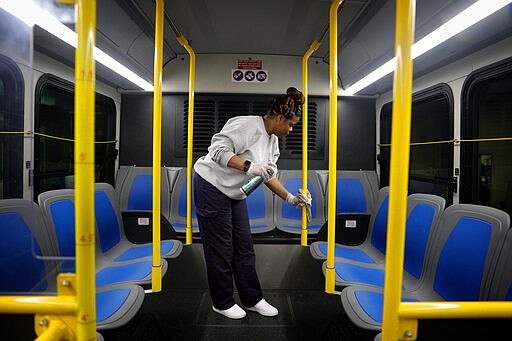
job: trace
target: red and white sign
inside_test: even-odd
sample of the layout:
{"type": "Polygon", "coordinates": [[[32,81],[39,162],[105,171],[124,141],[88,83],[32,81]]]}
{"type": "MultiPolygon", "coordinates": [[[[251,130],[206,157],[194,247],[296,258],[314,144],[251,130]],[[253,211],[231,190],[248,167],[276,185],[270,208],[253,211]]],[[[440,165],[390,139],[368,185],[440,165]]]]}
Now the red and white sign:
{"type": "Polygon", "coordinates": [[[237,65],[238,63],[237,69],[246,70],[261,70],[262,68],[262,60],[245,59],[241,59],[240,61],[239,59],[237,65]]]}

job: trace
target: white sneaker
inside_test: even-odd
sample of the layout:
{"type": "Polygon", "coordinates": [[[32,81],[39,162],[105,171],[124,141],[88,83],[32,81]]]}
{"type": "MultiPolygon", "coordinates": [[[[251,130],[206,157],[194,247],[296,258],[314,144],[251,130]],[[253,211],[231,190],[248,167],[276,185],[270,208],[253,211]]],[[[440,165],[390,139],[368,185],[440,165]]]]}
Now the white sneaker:
{"type": "Polygon", "coordinates": [[[234,304],[231,308],[224,310],[219,310],[212,306],[213,311],[232,319],[240,319],[245,317],[246,313],[241,307],[236,304],[234,304]]]}
{"type": "Polygon", "coordinates": [[[254,311],[264,316],[269,316],[269,317],[278,315],[278,309],[277,309],[268,303],[265,299],[261,299],[255,306],[251,307],[245,307],[247,310],[254,311]]]}

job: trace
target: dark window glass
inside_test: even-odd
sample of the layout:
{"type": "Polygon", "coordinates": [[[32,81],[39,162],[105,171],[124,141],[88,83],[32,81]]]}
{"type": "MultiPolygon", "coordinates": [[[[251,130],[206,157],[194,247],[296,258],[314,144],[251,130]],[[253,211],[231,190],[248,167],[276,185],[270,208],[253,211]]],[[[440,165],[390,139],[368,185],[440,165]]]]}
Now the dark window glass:
{"type": "MultiPolygon", "coordinates": [[[[48,190],[67,188],[72,188],[74,184],[74,144],[72,140],[74,136],[74,90],[73,85],[46,74],[39,80],[36,92],[36,118],[35,131],[44,135],[35,135],[35,162],[34,177],[35,195],[48,190]]],[[[115,137],[115,120],[116,112],[113,100],[105,96],[96,94],[95,117],[95,141],[100,142],[113,141],[115,137]]],[[[114,143],[95,143],[95,181],[114,184],[116,150],[114,143]]]]}
{"type": "Polygon", "coordinates": [[[461,151],[462,171],[462,188],[461,198],[464,202],[480,204],[495,207],[506,211],[512,215],[512,143],[510,139],[500,140],[500,138],[512,138],[512,60],[507,61],[476,72],[464,84],[462,133],[463,139],[490,139],[490,141],[463,143],[461,151]]]}
{"type": "MultiPolygon", "coordinates": [[[[453,158],[453,110],[453,101],[451,91],[447,85],[441,85],[421,91],[413,96],[411,124],[411,145],[410,150],[409,193],[419,192],[436,194],[446,198],[448,204],[453,203],[453,192],[455,188],[452,178],[453,158]],[[431,143],[429,142],[450,141],[443,143],[431,143]],[[413,143],[421,143],[416,145],[413,143]]],[[[382,144],[391,144],[391,119],[392,103],[388,103],[382,107],[380,119],[381,131],[380,139],[382,144]]],[[[382,146],[379,158],[381,181],[381,186],[387,186],[389,181],[390,146],[382,146]]]]}
{"type": "Polygon", "coordinates": [[[20,71],[14,62],[0,54],[0,132],[12,132],[7,134],[0,134],[0,199],[13,198],[19,198],[23,197],[23,143],[24,139],[23,128],[23,110],[24,82],[20,71]]]}

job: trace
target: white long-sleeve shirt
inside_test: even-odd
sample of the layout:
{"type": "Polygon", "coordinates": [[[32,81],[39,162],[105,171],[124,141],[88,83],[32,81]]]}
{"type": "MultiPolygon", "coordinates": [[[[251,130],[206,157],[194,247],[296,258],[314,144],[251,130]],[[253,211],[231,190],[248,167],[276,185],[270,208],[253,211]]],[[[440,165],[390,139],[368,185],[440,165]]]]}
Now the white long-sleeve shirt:
{"type": "Polygon", "coordinates": [[[214,135],[207,155],[198,159],[194,166],[195,172],[227,196],[233,199],[242,200],[247,196],[239,189],[250,177],[243,172],[227,166],[229,160],[235,155],[245,160],[248,160],[254,163],[269,161],[276,163],[280,154],[278,144],[278,138],[274,134],[269,135],[266,130],[264,124],[263,117],[257,116],[239,116],[229,119],[220,132],[214,135]]]}

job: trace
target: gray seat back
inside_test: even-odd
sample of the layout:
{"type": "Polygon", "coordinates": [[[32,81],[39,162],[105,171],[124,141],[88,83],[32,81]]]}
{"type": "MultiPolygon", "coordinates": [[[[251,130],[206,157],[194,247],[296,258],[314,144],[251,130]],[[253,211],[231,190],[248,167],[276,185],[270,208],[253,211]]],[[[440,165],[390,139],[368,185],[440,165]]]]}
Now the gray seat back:
{"type": "MultiPolygon", "coordinates": [[[[152,167],[125,166],[121,166],[117,173],[115,190],[121,211],[152,211],[152,167]]],[[[166,167],[161,167],[161,214],[167,218],[169,217],[170,203],[170,181],[168,177],[168,172],[166,167]]]]}
{"type": "MultiPolygon", "coordinates": [[[[168,170],[168,173],[175,178],[174,183],[171,188],[171,196],[169,222],[177,232],[185,232],[186,228],[187,212],[187,172],[185,167],[179,170],[168,170]]],[[[197,216],[195,210],[193,190],[192,191],[192,232],[198,232],[197,216]]],[[[194,175],[194,172],[192,172],[192,179],[194,175]]]]}
{"type": "Polygon", "coordinates": [[[467,204],[454,204],[446,209],[441,216],[438,228],[427,252],[426,268],[422,276],[419,297],[422,297],[422,291],[433,293],[448,301],[469,301],[486,299],[489,290],[491,278],[510,223],[510,218],[506,212],[487,206],[467,204]]]}
{"type": "Polygon", "coordinates": [[[489,300],[501,300],[512,301],[512,229],[509,229],[506,235],[504,243],[500,253],[496,268],[492,277],[490,285],[489,300]]]}
{"type": "Polygon", "coordinates": [[[46,257],[51,256],[57,256],[52,232],[48,230],[43,222],[40,208],[32,201],[20,199],[1,199],[0,204],[0,231],[2,235],[0,242],[0,293],[33,292],[53,292],[55,288],[55,279],[58,269],[58,262],[46,257]]]}
{"type": "MultiPolygon", "coordinates": [[[[325,201],[324,190],[317,172],[313,171],[308,171],[308,189],[311,195],[312,203],[312,217],[308,227],[308,234],[316,234],[325,222],[325,201]]],[[[300,210],[288,204],[279,198],[274,199],[274,223],[277,229],[287,232],[297,234],[301,234],[301,228],[302,214],[300,210]]],[[[279,180],[289,192],[295,195],[298,189],[302,187],[302,171],[296,170],[279,170],[278,175],[279,180]]]]}

